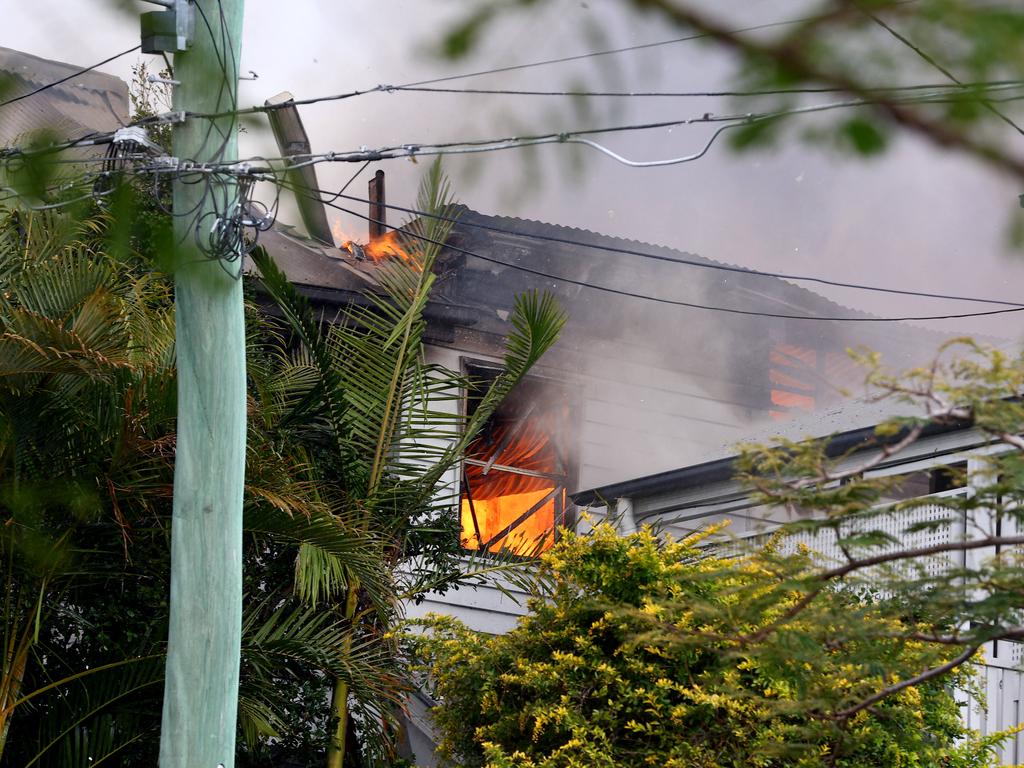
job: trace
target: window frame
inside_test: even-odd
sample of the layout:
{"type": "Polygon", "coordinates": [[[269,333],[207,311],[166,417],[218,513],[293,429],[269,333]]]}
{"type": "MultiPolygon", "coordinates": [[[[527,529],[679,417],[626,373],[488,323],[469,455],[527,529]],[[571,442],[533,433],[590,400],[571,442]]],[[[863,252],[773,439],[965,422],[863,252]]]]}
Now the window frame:
{"type": "MultiPolygon", "coordinates": [[[[578,512],[571,495],[579,476],[579,421],[581,408],[576,400],[570,399],[568,421],[570,433],[568,456],[562,457],[564,465],[564,474],[550,474],[521,470],[516,472],[515,468],[501,465],[499,470],[531,476],[537,476],[557,481],[554,491],[555,508],[553,518],[552,544],[557,543],[566,531],[576,531],[578,512]],[[560,487],[563,493],[557,493],[560,487]]],[[[481,545],[476,548],[463,547],[464,552],[487,556],[496,555],[488,548],[507,538],[515,529],[543,508],[552,499],[551,493],[486,541],[477,541],[481,545]]],[[[504,369],[500,362],[491,359],[462,355],[460,359],[460,373],[467,378],[483,373],[496,375],[501,373],[504,369]]],[[[486,462],[463,456],[459,463],[458,474],[458,493],[456,498],[455,513],[461,522],[461,505],[465,493],[469,499],[472,510],[472,493],[467,493],[468,483],[466,472],[466,465],[486,466],[486,462]]],[[[542,370],[535,370],[525,376],[517,387],[526,382],[545,387],[549,386],[570,393],[571,383],[542,370]]],[[[459,414],[465,420],[469,415],[470,390],[466,387],[459,400],[459,414]]],[[[473,537],[474,531],[459,531],[473,537]]]]}

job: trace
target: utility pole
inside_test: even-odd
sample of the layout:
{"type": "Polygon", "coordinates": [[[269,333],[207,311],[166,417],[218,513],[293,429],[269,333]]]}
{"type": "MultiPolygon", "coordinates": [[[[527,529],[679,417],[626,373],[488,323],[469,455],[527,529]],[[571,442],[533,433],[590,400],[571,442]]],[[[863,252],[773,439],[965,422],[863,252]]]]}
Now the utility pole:
{"type": "MultiPolygon", "coordinates": [[[[162,768],[233,768],[235,752],[242,602],[242,512],[246,441],[246,379],[241,254],[221,236],[239,219],[238,186],[230,177],[187,172],[186,168],[173,187],[178,408],[172,527],[170,619],[159,763],[162,768]]],[[[174,111],[209,113],[231,112],[236,106],[244,0],[149,0],[167,9],[142,16],[144,51],[174,51],[174,111]]],[[[216,119],[190,118],[174,126],[173,153],[180,162],[229,162],[237,159],[237,119],[234,115],[216,119]]]]}

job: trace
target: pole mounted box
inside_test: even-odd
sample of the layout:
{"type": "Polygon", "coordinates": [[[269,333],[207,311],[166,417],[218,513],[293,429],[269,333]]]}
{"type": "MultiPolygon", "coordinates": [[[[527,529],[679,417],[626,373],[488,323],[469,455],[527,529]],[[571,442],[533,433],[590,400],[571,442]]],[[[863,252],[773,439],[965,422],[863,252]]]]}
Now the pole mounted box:
{"type": "Polygon", "coordinates": [[[194,9],[190,0],[148,0],[164,7],[168,10],[148,12],[141,15],[141,35],[142,51],[149,54],[182,52],[188,49],[193,39],[195,23],[194,9]]]}

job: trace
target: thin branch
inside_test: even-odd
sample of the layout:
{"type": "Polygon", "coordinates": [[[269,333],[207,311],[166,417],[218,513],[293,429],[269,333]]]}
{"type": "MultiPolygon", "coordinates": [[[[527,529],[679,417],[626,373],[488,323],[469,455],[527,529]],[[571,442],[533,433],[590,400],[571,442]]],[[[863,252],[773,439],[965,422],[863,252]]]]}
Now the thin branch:
{"type": "MultiPolygon", "coordinates": [[[[882,446],[874,457],[851,469],[835,473],[823,469],[820,482],[836,482],[857,476],[876,467],[891,457],[900,453],[918,440],[928,424],[922,421],[910,428],[905,436],[895,443],[882,446]]],[[[819,479],[805,481],[793,487],[797,488],[817,483],[819,479]]],[[[933,417],[932,421],[936,422],[942,419],[942,415],[933,417]]]]}
{"type": "Polygon", "coordinates": [[[872,107],[898,124],[922,136],[939,147],[958,149],[970,154],[1000,170],[1010,172],[1019,179],[1024,179],[1024,160],[1001,151],[997,146],[980,141],[937,120],[929,118],[917,110],[900,104],[874,91],[844,74],[826,70],[811,60],[788,38],[781,43],[772,44],[741,36],[719,22],[689,7],[678,5],[670,0],[635,0],[638,5],[657,10],[679,25],[690,27],[749,57],[774,61],[792,76],[829,85],[856,96],[873,101],[872,107]]]}
{"type": "Polygon", "coordinates": [[[825,582],[841,578],[855,571],[891,562],[908,559],[913,559],[951,552],[964,551],[999,546],[1024,546],[1024,536],[1004,537],[989,537],[965,541],[949,542],[916,549],[900,550],[859,559],[841,566],[816,574],[813,578],[825,582]]]}
{"type": "Polygon", "coordinates": [[[891,685],[853,706],[835,713],[832,717],[838,720],[845,720],[878,702],[907,688],[915,686],[942,675],[969,661],[981,646],[980,644],[970,646],[960,654],[945,664],[927,670],[916,676],[891,685]]]}

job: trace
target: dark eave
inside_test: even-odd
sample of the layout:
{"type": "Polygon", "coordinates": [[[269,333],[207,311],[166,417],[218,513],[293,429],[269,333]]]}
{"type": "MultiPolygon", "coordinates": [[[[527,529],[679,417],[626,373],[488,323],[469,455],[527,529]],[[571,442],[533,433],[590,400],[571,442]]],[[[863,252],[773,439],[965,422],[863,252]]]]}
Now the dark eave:
{"type": "MultiPolygon", "coordinates": [[[[295,289],[313,304],[326,321],[333,322],[336,316],[330,311],[341,312],[346,306],[372,306],[373,303],[364,291],[360,291],[304,285],[300,283],[294,283],[295,289]]],[[[448,329],[457,328],[470,328],[476,325],[479,320],[479,310],[475,308],[442,301],[429,301],[423,311],[423,315],[428,324],[448,329]]],[[[253,287],[259,296],[264,296],[265,292],[257,277],[253,287]]]]}
{"type": "MultiPolygon", "coordinates": [[[[735,456],[729,457],[578,492],[571,497],[577,506],[600,506],[613,503],[618,498],[646,497],[671,491],[680,491],[713,483],[729,481],[734,477],[735,456]]],[[[845,454],[896,443],[906,435],[906,429],[890,436],[878,437],[875,425],[839,433],[831,437],[826,448],[826,455],[832,459],[845,454]]],[[[940,424],[928,424],[922,434],[922,438],[969,429],[973,423],[964,419],[940,424]]]]}

